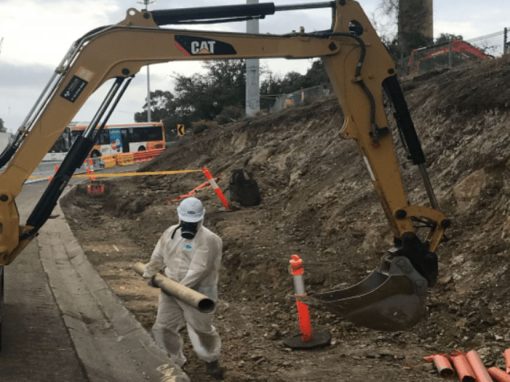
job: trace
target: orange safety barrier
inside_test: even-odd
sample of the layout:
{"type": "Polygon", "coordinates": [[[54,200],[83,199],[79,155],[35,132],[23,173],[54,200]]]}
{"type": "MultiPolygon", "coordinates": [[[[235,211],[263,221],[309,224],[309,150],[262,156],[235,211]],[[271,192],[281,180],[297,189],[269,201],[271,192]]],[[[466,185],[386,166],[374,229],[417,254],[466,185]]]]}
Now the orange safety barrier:
{"type": "Polygon", "coordinates": [[[506,371],[509,375],[510,373],[510,348],[508,349],[506,349],[503,354],[504,356],[506,368],[506,371]]]}
{"type": "Polygon", "coordinates": [[[206,178],[220,200],[223,205],[227,210],[231,208],[230,207],[227,199],[223,193],[221,189],[216,182],[210,171],[207,167],[203,167],[202,170],[206,178]]]}
{"type": "Polygon", "coordinates": [[[104,155],[100,158],[104,168],[112,168],[116,166],[117,162],[115,156],[111,155],[104,155]]]}
{"type": "Polygon", "coordinates": [[[476,380],[474,372],[464,353],[460,352],[455,352],[450,355],[450,358],[454,366],[458,376],[459,382],[475,382],[476,380]]]}
{"type": "Polygon", "coordinates": [[[151,160],[156,157],[160,155],[164,150],[164,148],[162,149],[157,149],[151,150],[141,151],[134,153],[133,154],[133,160],[136,162],[142,162],[151,160]]]}
{"type": "Polygon", "coordinates": [[[428,362],[433,362],[438,372],[441,377],[450,377],[454,375],[454,371],[450,362],[447,356],[443,354],[434,354],[436,355],[432,355],[424,357],[424,359],[428,362]]]}
{"type": "Polygon", "coordinates": [[[88,176],[90,181],[95,181],[96,179],[94,172],[94,163],[92,158],[88,158],[86,161],[85,166],[86,172],[88,176]]]}
{"type": "Polygon", "coordinates": [[[92,158],[88,158],[85,163],[85,166],[89,181],[89,183],[87,186],[87,194],[91,196],[99,196],[103,195],[105,191],[105,187],[103,183],[96,181],[96,177],[94,171],[94,161],[92,158]]]}
{"type": "Polygon", "coordinates": [[[472,351],[467,352],[466,356],[474,372],[477,382],[493,382],[488,372],[480,358],[479,354],[474,350],[470,350],[472,351]]]}
{"type": "Polygon", "coordinates": [[[92,182],[87,185],[87,194],[91,196],[102,196],[105,192],[105,186],[103,183],[97,182],[92,182]]]}
{"type": "Polygon", "coordinates": [[[121,154],[117,154],[116,157],[117,165],[121,166],[125,166],[134,164],[134,154],[132,153],[123,153],[121,154]]]}
{"type": "Polygon", "coordinates": [[[504,371],[496,367],[492,367],[488,369],[488,371],[489,375],[497,382],[510,382],[510,375],[508,374],[504,371]]]}

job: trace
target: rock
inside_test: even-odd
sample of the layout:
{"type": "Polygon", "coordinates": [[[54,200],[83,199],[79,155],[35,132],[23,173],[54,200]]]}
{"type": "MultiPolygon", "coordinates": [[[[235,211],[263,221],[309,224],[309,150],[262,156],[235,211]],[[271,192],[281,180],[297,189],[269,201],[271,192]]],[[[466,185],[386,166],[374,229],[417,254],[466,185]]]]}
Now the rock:
{"type": "Polygon", "coordinates": [[[471,174],[464,178],[454,186],[453,191],[454,196],[457,203],[457,209],[461,212],[465,212],[479,201],[482,190],[487,186],[487,177],[484,169],[473,171],[471,174]]]}

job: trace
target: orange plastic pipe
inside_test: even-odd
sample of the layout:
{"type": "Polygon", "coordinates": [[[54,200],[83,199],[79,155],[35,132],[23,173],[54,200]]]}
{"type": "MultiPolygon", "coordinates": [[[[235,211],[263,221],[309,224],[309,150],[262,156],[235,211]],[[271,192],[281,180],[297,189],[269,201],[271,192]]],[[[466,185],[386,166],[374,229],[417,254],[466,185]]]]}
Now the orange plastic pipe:
{"type": "Polygon", "coordinates": [[[480,358],[479,354],[474,350],[470,350],[472,351],[467,352],[466,356],[474,372],[477,382],[493,382],[488,372],[480,358]]]}
{"type": "Polygon", "coordinates": [[[451,364],[446,355],[441,354],[437,354],[435,355],[431,355],[423,358],[428,362],[433,362],[440,376],[445,377],[450,377],[454,375],[454,371],[451,364]]]}
{"type": "Polygon", "coordinates": [[[488,372],[493,379],[497,382],[510,382],[510,375],[506,373],[502,370],[496,367],[492,367],[488,369],[488,372]]]}
{"type": "Polygon", "coordinates": [[[510,374],[510,348],[504,351],[504,356],[506,368],[506,373],[510,374]]]}
{"type": "Polygon", "coordinates": [[[457,373],[460,382],[475,382],[476,380],[474,372],[465,355],[461,352],[455,352],[450,355],[450,359],[451,359],[457,373]]]}

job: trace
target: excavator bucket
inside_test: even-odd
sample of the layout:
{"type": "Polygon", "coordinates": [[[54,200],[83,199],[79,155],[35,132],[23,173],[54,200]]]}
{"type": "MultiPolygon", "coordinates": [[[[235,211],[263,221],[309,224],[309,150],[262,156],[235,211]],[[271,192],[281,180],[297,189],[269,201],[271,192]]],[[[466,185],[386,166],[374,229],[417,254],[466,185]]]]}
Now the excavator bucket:
{"type": "Polygon", "coordinates": [[[386,255],[382,260],[380,267],[374,271],[360,283],[348,288],[310,295],[310,302],[320,305],[331,312],[348,320],[357,325],[377,330],[392,331],[408,329],[418,322],[425,314],[425,297],[427,286],[427,280],[416,271],[407,257],[386,255]]]}

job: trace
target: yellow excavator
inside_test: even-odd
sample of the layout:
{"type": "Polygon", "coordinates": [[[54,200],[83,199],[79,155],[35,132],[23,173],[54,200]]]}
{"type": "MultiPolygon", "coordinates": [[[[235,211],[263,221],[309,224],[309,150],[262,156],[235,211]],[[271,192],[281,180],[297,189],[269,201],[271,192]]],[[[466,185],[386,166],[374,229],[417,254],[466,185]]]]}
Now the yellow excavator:
{"type": "Polygon", "coordinates": [[[364,280],[350,288],[313,294],[312,298],[329,310],[359,325],[382,330],[398,330],[411,327],[423,317],[427,288],[434,285],[439,270],[436,251],[450,222],[440,211],[426,168],[426,160],[396,74],[394,62],[358,3],[352,0],[337,0],[305,4],[279,5],[268,3],[145,11],[129,9],[125,19],[117,24],[94,29],[76,41],[69,50],[19,129],[11,144],[0,156],[0,250],[0,267],[9,264],[37,234],[50,215],[60,195],[76,169],[83,163],[133,77],[146,65],[171,61],[264,58],[281,57],[291,59],[318,57],[322,59],[344,115],[343,136],[356,141],[393,232],[394,245],[383,258],[380,266],[364,280]],[[87,129],[76,141],[24,225],[20,225],[15,199],[22,189],[24,183],[59,136],[91,95],[107,80],[111,86],[87,129]],[[278,12],[330,7],[332,11],[331,29],[309,33],[300,32],[281,35],[234,33],[161,28],[168,25],[216,23],[260,19],[278,12]],[[404,188],[393,139],[385,110],[385,99],[391,101],[399,136],[422,177],[429,205],[410,204],[404,188]]]}

